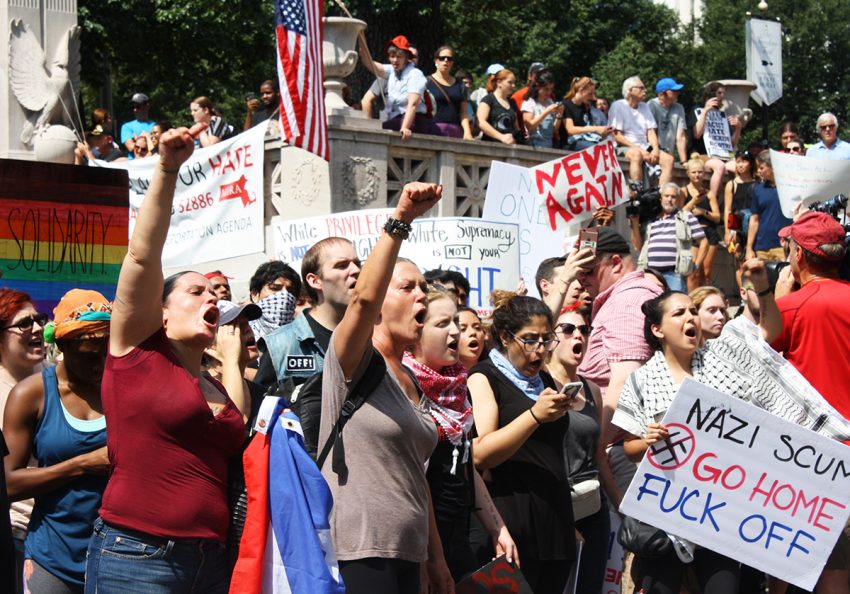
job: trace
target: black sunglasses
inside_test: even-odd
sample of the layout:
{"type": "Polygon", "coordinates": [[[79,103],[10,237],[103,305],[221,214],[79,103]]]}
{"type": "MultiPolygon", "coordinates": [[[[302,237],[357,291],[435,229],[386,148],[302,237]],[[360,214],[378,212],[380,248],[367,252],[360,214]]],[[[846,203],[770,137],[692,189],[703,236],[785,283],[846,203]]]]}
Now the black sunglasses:
{"type": "Polygon", "coordinates": [[[437,60],[442,61],[447,61],[452,62],[454,61],[454,57],[452,56],[439,56],[438,55],[437,60]]]}
{"type": "Polygon", "coordinates": [[[40,313],[35,315],[24,318],[13,324],[0,328],[0,330],[18,329],[22,331],[27,331],[32,329],[35,323],[39,323],[39,326],[44,327],[50,317],[46,314],[40,313]]]}
{"type": "Polygon", "coordinates": [[[592,328],[586,324],[577,325],[570,323],[563,323],[558,325],[564,335],[568,336],[573,334],[577,328],[583,336],[588,336],[592,328]]]}

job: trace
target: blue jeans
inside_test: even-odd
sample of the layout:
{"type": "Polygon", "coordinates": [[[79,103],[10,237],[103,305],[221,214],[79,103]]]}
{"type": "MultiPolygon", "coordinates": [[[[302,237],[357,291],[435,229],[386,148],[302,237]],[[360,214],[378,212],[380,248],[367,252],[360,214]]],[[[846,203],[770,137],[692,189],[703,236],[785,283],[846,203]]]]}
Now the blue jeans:
{"type": "Polygon", "coordinates": [[[228,590],[228,563],[224,544],[213,540],[201,539],[171,540],[108,525],[98,518],[95,523],[87,554],[85,594],[126,594],[130,592],[144,594],[226,594],[228,590]]]}
{"type": "Polygon", "coordinates": [[[662,272],[663,277],[667,283],[670,290],[688,293],[686,278],[673,272],[675,271],[662,272]]]}

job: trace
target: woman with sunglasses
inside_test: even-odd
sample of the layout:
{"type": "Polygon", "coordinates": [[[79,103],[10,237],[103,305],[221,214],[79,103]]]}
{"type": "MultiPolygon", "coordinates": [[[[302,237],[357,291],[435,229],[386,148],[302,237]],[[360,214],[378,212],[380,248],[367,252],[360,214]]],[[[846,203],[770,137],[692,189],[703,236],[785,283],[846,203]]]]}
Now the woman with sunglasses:
{"type": "Polygon", "coordinates": [[[577,594],[597,594],[601,592],[605,573],[610,533],[610,518],[606,495],[610,498],[614,510],[619,507],[621,495],[613,476],[604,444],[600,441],[601,392],[596,384],[577,374],[577,369],[583,359],[586,350],[590,327],[587,321],[577,310],[581,304],[577,302],[571,306],[565,307],[556,324],[556,333],[560,340],[547,365],[547,369],[560,389],[567,384],[581,382],[581,389],[571,401],[569,413],[569,431],[564,445],[570,486],[572,491],[577,538],[583,540],[584,544],[578,571],[577,594]]]}
{"type": "MultiPolygon", "coordinates": [[[[43,331],[48,319],[47,314],[38,313],[30,296],[24,292],[9,288],[0,288],[0,428],[3,427],[3,413],[9,393],[17,383],[42,369],[45,354],[43,331]]],[[[20,580],[23,560],[23,545],[34,502],[31,498],[26,500],[13,502],[11,506],[11,514],[12,529],[15,542],[18,580],[20,580]]]]}
{"type": "Polygon", "coordinates": [[[428,77],[426,87],[436,101],[436,112],[433,117],[433,122],[440,130],[443,136],[473,140],[472,129],[468,114],[468,91],[463,81],[458,79],[452,75],[452,70],[455,64],[455,51],[449,46],[442,46],[434,53],[435,65],[435,72],[428,77]]]}
{"type": "Polygon", "coordinates": [[[63,355],[58,364],[22,381],[10,392],[4,415],[4,433],[9,450],[4,464],[7,477],[7,489],[11,499],[36,498],[25,543],[23,578],[26,593],[83,593],[86,553],[110,466],[106,446],[106,423],[101,402],[100,389],[108,342],[111,305],[103,295],[94,291],[75,289],[66,293],[54,310],[55,323],[48,327],[47,340],[55,343],[63,355]],[[27,467],[32,455],[38,460],[38,467],[27,467]]]}
{"type": "Polygon", "coordinates": [[[468,382],[478,437],[473,442],[473,459],[479,470],[489,470],[491,478],[488,486],[493,500],[522,554],[522,571],[535,594],[562,594],[575,554],[575,531],[563,446],[569,423],[569,397],[556,392],[553,378],[543,369],[547,355],[558,345],[550,311],[544,303],[531,297],[512,296],[497,305],[492,316],[491,336],[497,347],[490,351],[489,356],[470,371],[468,382]]]}
{"type": "Polygon", "coordinates": [[[460,334],[457,306],[452,295],[444,290],[432,289],[428,294],[428,307],[420,340],[413,346],[413,352],[404,354],[404,364],[412,370],[427,399],[425,403],[437,428],[438,443],[429,460],[426,475],[431,493],[436,523],[447,565],[455,581],[459,581],[479,568],[468,534],[471,513],[473,509],[491,538],[497,555],[505,554],[510,562],[518,562],[515,545],[501,517],[495,507],[480,475],[473,465],[470,453],[473,418],[466,381],[468,370],[459,362],[460,334]]]}

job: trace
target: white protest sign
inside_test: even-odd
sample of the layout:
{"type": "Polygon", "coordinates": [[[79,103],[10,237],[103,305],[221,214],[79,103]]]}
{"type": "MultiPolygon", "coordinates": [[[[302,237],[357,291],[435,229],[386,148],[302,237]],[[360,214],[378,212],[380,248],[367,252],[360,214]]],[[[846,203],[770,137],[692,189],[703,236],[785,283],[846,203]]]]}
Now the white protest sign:
{"type": "MultiPolygon", "coordinates": [[[[195,150],[191,156],[180,168],[173,203],[171,222],[163,253],[163,267],[192,266],[198,263],[260,252],[264,250],[263,198],[264,126],[256,126],[248,131],[209,147],[195,150]]],[[[152,157],[114,163],[98,163],[106,167],[126,169],[129,175],[130,197],[130,213],[129,232],[131,237],[137,216],[155,168],[159,166],[159,157],[152,157]]]]}
{"type": "MultiPolygon", "coordinates": [[[[718,109],[711,109],[706,114],[703,140],[706,148],[706,152],[709,156],[724,159],[729,159],[734,152],[734,148],[732,144],[730,128],[726,114],[718,109]]],[[[704,108],[696,108],[696,114],[698,118],[702,113],[704,108]]]]}
{"type": "Polygon", "coordinates": [[[619,513],[609,508],[610,528],[608,538],[608,554],[602,590],[602,594],[621,594],[622,588],[622,581],[624,561],[624,550],[616,538],[621,522],[619,513]]]}
{"type": "MultiPolygon", "coordinates": [[[[519,275],[523,278],[530,296],[538,296],[534,280],[540,261],[550,257],[563,255],[565,251],[564,241],[565,235],[564,230],[554,230],[550,227],[545,203],[539,199],[534,188],[531,171],[527,168],[492,160],[488,180],[488,184],[482,217],[488,220],[519,224],[519,275]]],[[[501,287],[512,290],[513,286],[501,287]]]]}
{"type": "Polygon", "coordinates": [[[622,512],[810,591],[814,586],[850,514],[850,448],[692,380],[686,378],[662,421],[671,433],[667,441],[653,445],[643,459],[620,507],[622,512]]]}
{"type": "Polygon", "coordinates": [[[761,19],[749,19],[745,25],[746,44],[747,79],[754,82],[759,86],[751,92],[751,96],[760,105],[771,105],[782,97],[782,27],[779,22],[761,19]]]}
{"type": "MultiPolygon", "coordinates": [[[[492,290],[498,288],[515,289],[519,275],[519,229],[515,223],[492,222],[476,218],[461,217],[422,218],[414,221],[409,238],[403,242],[400,255],[413,261],[424,271],[435,269],[455,270],[464,275],[470,283],[469,306],[486,316],[491,310],[489,299],[492,290]]],[[[345,237],[353,242],[358,256],[365,261],[383,231],[383,226],[394,210],[389,208],[346,212],[287,221],[277,216],[272,221],[272,232],[277,257],[299,270],[305,253],[316,241],[333,236],[345,237]]]]}
{"type": "Polygon", "coordinates": [[[589,220],[598,206],[611,208],[628,200],[628,186],[616,155],[613,141],[608,140],[592,147],[531,168],[533,182],[539,198],[546,208],[548,222],[551,229],[565,229],[567,225],[573,225],[589,220]]]}
{"type": "Polygon", "coordinates": [[[795,207],[800,201],[805,206],[815,201],[827,200],[840,193],[850,194],[850,161],[840,160],[836,161],[786,154],[771,149],[770,156],[778,194],[783,213],[786,217],[791,218],[795,207]]]}

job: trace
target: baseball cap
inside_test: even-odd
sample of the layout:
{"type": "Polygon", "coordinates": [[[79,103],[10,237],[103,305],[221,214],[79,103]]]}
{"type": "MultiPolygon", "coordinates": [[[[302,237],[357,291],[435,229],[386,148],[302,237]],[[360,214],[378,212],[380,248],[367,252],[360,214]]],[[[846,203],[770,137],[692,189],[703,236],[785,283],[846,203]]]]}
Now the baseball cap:
{"type": "Polygon", "coordinates": [[[537,73],[545,68],[545,63],[537,61],[531,64],[528,71],[529,75],[537,73]]]}
{"type": "Polygon", "coordinates": [[[229,280],[233,279],[235,277],[228,276],[224,274],[219,270],[215,270],[215,271],[208,272],[203,275],[206,279],[211,279],[215,277],[222,277],[229,280]]]}
{"type": "Polygon", "coordinates": [[[676,82],[673,78],[661,78],[657,83],[655,89],[657,94],[666,91],[678,91],[684,88],[684,85],[676,82]]]}
{"type": "Polygon", "coordinates": [[[631,250],[629,243],[624,239],[622,235],[612,228],[608,227],[598,227],[598,232],[596,248],[596,253],[617,254],[629,254],[631,250]]]}
{"type": "Polygon", "coordinates": [[[390,40],[386,45],[385,52],[388,51],[391,46],[395,46],[397,48],[406,51],[410,55],[410,44],[407,38],[403,35],[398,35],[390,40]]]}
{"type": "Polygon", "coordinates": [[[807,251],[815,255],[830,261],[838,261],[844,258],[843,254],[837,257],[830,257],[818,247],[823,244],[839,243],[844,244],[845,240],[845,232],[843,227],[828,214],[820,212],[808,212],[792,224],[781,229],[779,233],[779,238],[790,238],[807,251]]]}
{"type": "Polygon", "coordinates": [[[500,63],[493,63],[487,67],[486,73],[489,77],[489,75],[494,75],[506,68],[500,63]]]}
{"type": "Polygon", "coordinates": [[[87,136],[99,136],[106,133],[102,126],[101,125],[97,125],[91,130],[87,132],[87,136]]]}
{"type": "Polygon", "coordinates": [[[262,310],[259,305],[252,303],[247,303],[239,305],[227,300],[220,300],[216,303],[220,313],[219,325],[227,324],[237,319],[243,313],[248,321],[255,320],[262,316],[262,310]]]}
{"type": "Polygon", "coordinates": [[[146,94],[140,93],[136,93],[131,97],[131,102],[135,104],[143,104],[149,102],[149,98],[146,94]]]}

